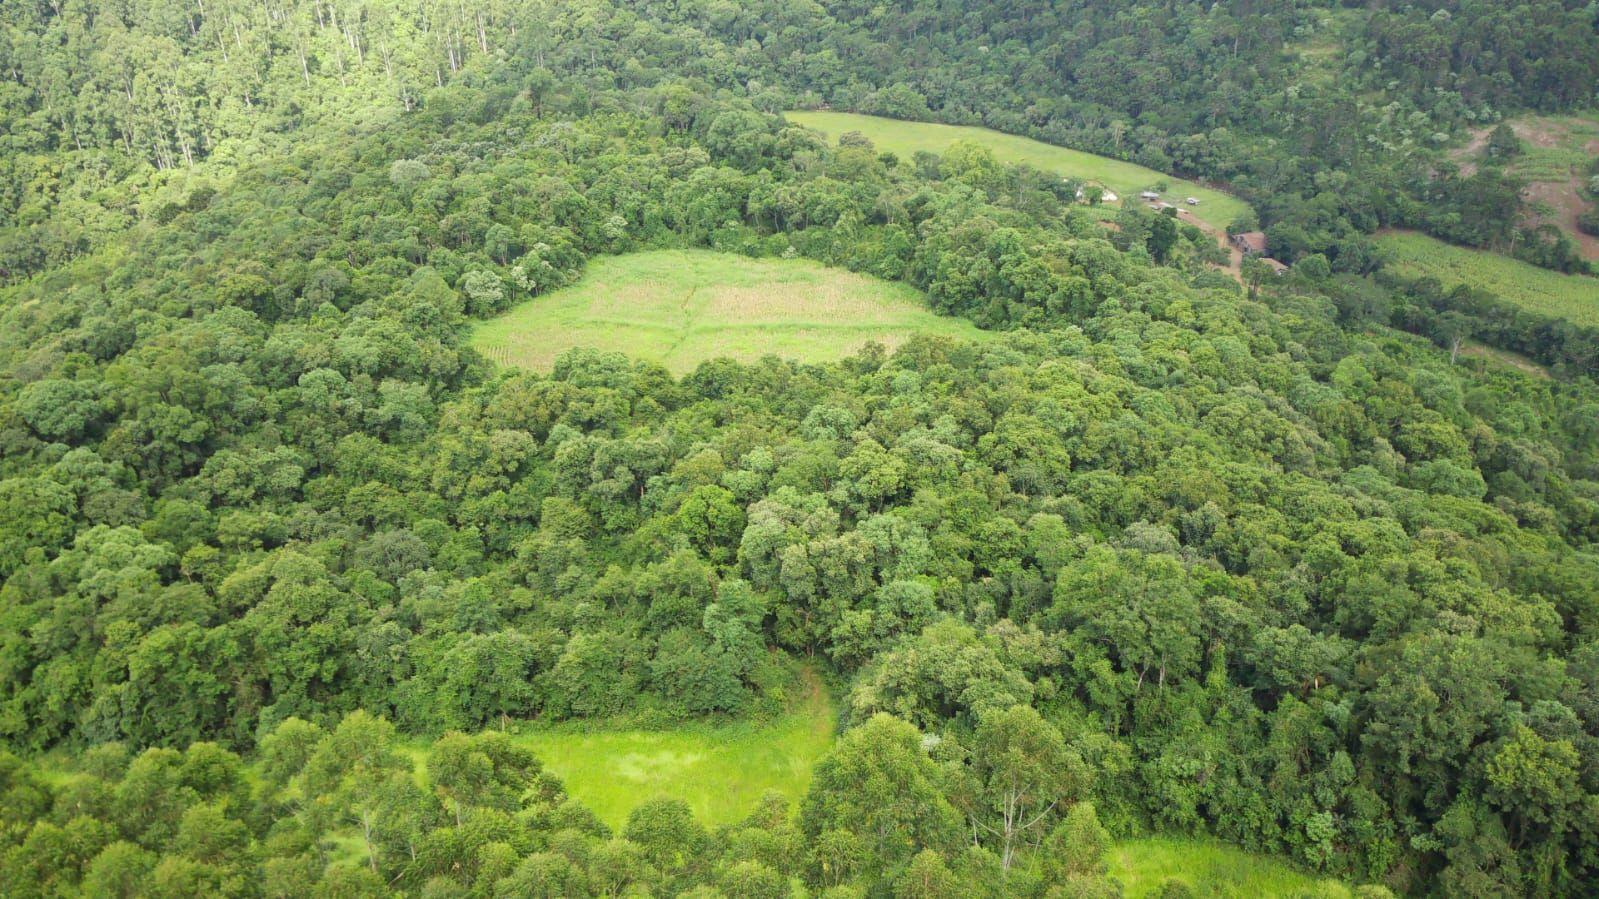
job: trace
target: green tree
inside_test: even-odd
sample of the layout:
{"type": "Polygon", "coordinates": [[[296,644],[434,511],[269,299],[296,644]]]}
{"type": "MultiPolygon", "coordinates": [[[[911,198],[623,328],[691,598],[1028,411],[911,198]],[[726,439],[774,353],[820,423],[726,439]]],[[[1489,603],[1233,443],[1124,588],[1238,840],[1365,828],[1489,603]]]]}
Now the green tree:
{"type": "MultiPolygon", "coordinates": [[[[939,768],[922,748],[922,735],[910,724],[880,713],[844,735],[832,752],[817,767],[800,811],[800,830],[813,842],[828,834],[848,834],[863,854],[856,869],[894,875],[924,848],[947,852],[959,843],[961,828],[957,813],[944,796],[939,768]]],[[[823,869],[812,872],[818,883],[825,879],[833,862],[824,861],[823,869]]],[[[838,842],[836,835],[823,842],[838,842]]]]}
{"type": "Polygon", "coordinates": [[[1083,760],[1068,749],[1059,731],[1045,720],[1031,706],[1017,705],[982,715],[972,739],[970,764],[964,775],[968,783],[955,791],[956,803],[968,817],[974,829],[996,844],[1003,871],[1010,871],[1019,847],[1033,839],[1032,834],[1047,832],[1053,814],[1087,790],[1089,777],[1083,760]]]}

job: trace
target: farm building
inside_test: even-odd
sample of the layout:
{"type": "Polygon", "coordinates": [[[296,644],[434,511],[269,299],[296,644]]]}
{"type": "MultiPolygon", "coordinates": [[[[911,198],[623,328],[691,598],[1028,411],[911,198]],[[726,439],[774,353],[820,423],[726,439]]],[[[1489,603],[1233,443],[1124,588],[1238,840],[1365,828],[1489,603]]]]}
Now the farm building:
{"type": "Polygon", "coordinates": [[[1198,198],[1190,196],[1185,199],[1185,203],[1190,206],[1196,206],[1200,204],[1200,200],[1198,198]]]}
{"type": "Polygon", "coordinates": [[[1118,195],[1111,190],[1100,185],[1095,185],[1091,184],[1078,187],[1076,191],[1076,198],[1079,202],[1085,200],[1087,196],[1086,191],[1088,187],[1097,186],[1101,192],[1100,201],[1103,203],[1116,203],[1119,199],[1118,195]]]}
{"type": "Polygon", "coordinates": [[[1261,257],[1261,261],[1276,275],[1280,277],[1288,273],[1289,266],[1273,258],[1267,257],[1261,257]]]}
{"type": "Polygon", "coordinates": [[[1257,231],[1252,231],[1232,235],[1232,243],[1237,249],[1247,255],[1263,255],[1266,251],[1266,238],[1263,232],[1257,231]]]}
{"type": "Polygon", "coordinates": [[[1141,191],[1140,198],[1146,201],[1154,201],[1159,199],[1161,195],[1157,192],[1152,190],[1141,191]]]}

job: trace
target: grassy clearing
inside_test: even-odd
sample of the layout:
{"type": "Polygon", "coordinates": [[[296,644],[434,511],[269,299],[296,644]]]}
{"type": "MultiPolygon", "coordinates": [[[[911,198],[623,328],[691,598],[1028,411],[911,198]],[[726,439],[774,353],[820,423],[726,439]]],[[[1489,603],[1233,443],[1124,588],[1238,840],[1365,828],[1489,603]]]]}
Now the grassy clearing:
{"type": "Polygon", "coordinates": [[[1039,169],[1103,184],[1126,200],[1164,180],[1169,186],[1165,194],[1168,201],[1179,202],[1190,195],[1201,200],[1194,217],[1214,227],[1223,228],[1250,208],[1246,202],[1228,194],[1134,164],[983,128],[905,121],[859,114],[828,111],[792,111],[784,113],[790,121],[821,131],[831,140],[848,131],[859,131],[881,151],[889,151],[907,160],[918,150],[942,154],[954,141],[971,141],[989,148],[1000,161],[1012,164],[1027,164],[1039,169]]]}
{"type": "MultiPolygon", "coordinates": [[[[660,797],[682,799],[705,826],[713,828],[743,820],[768,790],[782,794],[795,809],[809,786],[814,767],[833,746],[837,709],[813,670],[800,671],[801,692],[785,714],[771,720],[687,725],[667,730],[606,729],[579,722],[522,731],[514,739],[534,752],[548,769],[562,778],[569,793],[619,832],[632,809],[645,800],[660,797]]],[[[1179,879],[1205,897],[1315,897],[1319,899],[1351,899],[1349,889],[1333,880],[1315,878],[1281,859],[1253,854],[1213,840],[1178,837],[1152,837],[1118,842],[1107,855],[1109,873],[1123,883],[1128,899],[1150,895],[1169,879],[1179,879]]],[[[365,845],[354,829],[339,829],[322,838],[330,867],[362,867],[369,862],[365,845]]],[[[395,748],[413,761],[417,783],[426,788],[427,740],[415,739],[400,744],[395,748]]],[[[54,757],[37,759],[44,774],[58,788],[79,776],[54,757]]],[[[256,762],[246,765],[247,776],[256,781],[256,762]]]]}
{"type": "Polygon", "coordinates": [[[892,349],[917,332],[979,340],[988,335],[965,320],[933,314],[915,289],[801,259],[757,259],[697,249],[643,252],[594,260],[577,283],[520,305],[507,314],[476,326],[472,344],[495,362],[548,372],[559,353],[580,346],[616,351],[661,364],[679,375],[706,360],[723,356],[749,362],[771,354],[811,363],[848,357],[872,340],[892,349]]]}
{"type": "Polygon", "coordinates": [[[1319,899],[1349,899],[1353,891],[1336,880],[1319,878],[1296,869],[1281,859],[1253,854],[1225,844],[1208,840],[1170,837],[1153,837],[1118,843],[1109,854],[1109,873],[1123,883],[1127,899],[1152,895],[1168,878],[1183,881],[1194,890],[1194,895],[1224,899],[1255,899],[1259,897],[1315,897],[1319,899]]]}
{"type": "MultiPolygon", "coordinates": [[[[1523,153],[1507,162],[1508,172],[1532,182],[1557,182],[1564,185],[1573,174],[1582,174],[1593,159],[1599,155],[1599,111],[1565,115],[1529,115],[1505,120],[1523,144],[1523,153]]],[[[1451,154],[1473,170],[1495,126],[1484,126],[1473,131],[1468,143],[1451,154]]]]}
{"type": "Polygon", "coordinates": [[[631,810],[640,802],[658,796],[685,801],[701,822],[713,828],[745,818],[768,790],[783,794],[795,807],[809,786],[812,769],[832,745],[835,714],[823,695],[801,709],[772,722],[688,727],[665,731],[624,731],[588,732],[556,729],[527,736],[526,742],[551,770],[563,778],[569,792],[613,828],[621,828],[631,810]]]}
{"type": "MultiPolygon", "coordinates": [[[[562,780],[569,794],[619,831],[633,808],[645,800],[662,797],[684,800],[702,824],[712,828],[744,819],[768,790],[784,795],[795,808],[808,788],[813,767],[833,745],[837,716],[835,707],[814,671],[801,671],[802,693],[784,714],[770,720],[716,724],[692,723],[666,730],[608,729],[584,721],[525,729],[514,737],[562,780]]],[[[416,742],[402,748],[417,764],[419,782],[425,783],[426,743],[416,742]]]]}
{"type": "MultiPolygon", "coordinates": [[[[1591,111],[1571,115],[1553,116],[1528,115],[1506,121],[1522,142],[1524,152],[1507,163],[1508,172],[1527,181],[1523,197],[1534,212],[1532,223],[1556,225],[1575,241],[1582,256],[1590,260],[1599,260],[1599,237],[1585,233],[1578,226],[1579,217],[1593,204],[1585,191],[1592,161],[1599,156],[1599,112],[1591,111]]],[[[1475,130],[1467,144],[1451,153],[1467,175],[1476,172],[1493,127],[1485,126],[1475,130]]]]}
{"type": "Polygon", "coordinates": [[[1433,276],[1448,288],[1463,283],[1489,291],[1532,312],[1553,317],[1563,317],[1576,324],[1599,327],[1599,278],[1563,274],[1531,265],[1493,252],[1457,247],[1419,233],[1396,231],[1379,235],[1378,243],[1390,256],[1389,268],[1408,277],[1433,276]]]}
{"type": "Polygon", "coordinates": [[[1348,36],[1357,33],[1364,25],[1367,15],[1364,10],[1348,9],[1332,9],[1313,12],[1316,21],[1308,37],[1290,45],[1286,49],[1296,54],[1300,63],[1295,79],[1302,84],[1329,85],[1341,76],[1349,42],[1348,36]]]}

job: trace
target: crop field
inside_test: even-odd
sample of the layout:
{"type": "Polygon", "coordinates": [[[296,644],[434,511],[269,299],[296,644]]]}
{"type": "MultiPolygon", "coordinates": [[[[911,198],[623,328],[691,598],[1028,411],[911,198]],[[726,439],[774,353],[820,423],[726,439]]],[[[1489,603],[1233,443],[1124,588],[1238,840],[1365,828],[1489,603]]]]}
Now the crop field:
{"type": "MultiPolygon", "coordinates": [[[[1599,237],[1582,232],[1577,220],[1593,203],[1586,190],[1591,165],[1599,155],[1599,112],[1591,111],[1566,115],[1529,115],[1506,120],[1522,143],[1523,152],[1506,163],[1509,173],[1528,182],[1523,196],[1535,213],[1533,221],[1542,224],[1554,224],[1575,241],[1582,256],[1590,260],[1599,260],[1599,237]]],[[[1486,125],[1474,131],[1471,140],[1452,154],[1467,174],[1475,172],[1493,129],[1486,125]]]]}
{"type": "Polygon", "coordinates": [[[1109,874],[1122,882],[1127,899],[1154,895],[1167,880],[1176,879],[1188,885],[1197,895],[1222,899],[1254,899],[1258,897],[1306,897],[1310,899],[1348,899],[1353,891],[1336,880],[1319,878],[1295,868],[1280,859],[1255,854],[1218,842],[1203,839],[1172,837],[1153,837],[1119,842],[1108,854],[1109,874]]]}
{"type": "Polygon", "coordinates": [[[917,151],[941,153],[957,141],[970,141],[988,147],[1001,162],[1023,164],[1083,180],[1102,183],[1126,199],[1163,181],[1167,182],[1166,200],[1181,204],[1182,199],[1192,195],[1201,201],[1193,216],[1220,230],[1251,208],[1246,202],[1229,194],[1134,164],[985,128],[905,121],[868,115],[830,111],[789,111],[784,114],[792,122],[819,130],[833,141],[843,132],[856,131],[869,138],[879,151],[889,151],[907,160],[917,151]]]}
{"type": "Polygon", "coordinates": [[[699,249],[643,252],[594,260],[577,283],[531,300],[501,316],[477,325],[472,344],[497,363],[547,372],[561,353],[575,347],[593,347],[659,363],[676,374],[684,374],[706,360],[723,356],[749,362],[770,354],[806,362],[832,361],[851,355],[872,340],[892,349],[914,334],[927,333],[979,340],[989,335],[963,319],[936,315],[913,288],[801,259],[756,259],[699,249]]]}
{"type": "Polygon", "coordinates": [[[1530,117],[1512,121],[1512,127],[1526,144],[1524,154],[1509,165],[1512,172],[1531,181],[1563,181],[1574,173],[1583,170],[1599,153],[1599,114],[1530,117]]]}
{"type": "Polygon", "coordinates": [[[1599,326],[1599,278],[1563,274],[1531,265],[1493,252],[1457,247],[1416,232],[1395,231],[1379,235],[1378,243],[1390,256],[1390,269],[1408,277],[1435,277],[1448,288],[1463,283],[1487,290],[1532,312],[1566,319],[1580,325],[1599,326]]]}

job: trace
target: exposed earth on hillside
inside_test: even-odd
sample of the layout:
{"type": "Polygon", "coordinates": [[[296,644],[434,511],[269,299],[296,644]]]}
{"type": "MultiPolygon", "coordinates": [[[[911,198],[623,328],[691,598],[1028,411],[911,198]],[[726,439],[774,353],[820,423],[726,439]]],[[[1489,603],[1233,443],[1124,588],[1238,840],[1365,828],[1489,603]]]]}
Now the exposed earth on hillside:
{"type": "MultiPolygon", "coordinates": [[[[1524,157],[1510,163],[1510,172],[1528,177],[1528,185],[1522,195],[1535,210],[1547,209],[1532,219],[1532,224],[1554,224],[1575,240],[1584,259],[1599,260],[1599,237],[1582,232],[1577,226],[1578,217],[1593,204],[1583,196],[1584,175],[1570,165],[1560,165],[1560,157],[1567,154],[1580,154],[1588,158],[1599,157],[1599,142],[1590,120],[1532,117],[1508,123],[1517,136],[1526,144],[1533,159],[1524,157]]],[[[1468,143],[1450,155],[1460,163],[1462,176],[1474,176],[1494,125],[1473,130],[1468,143]]]]}

